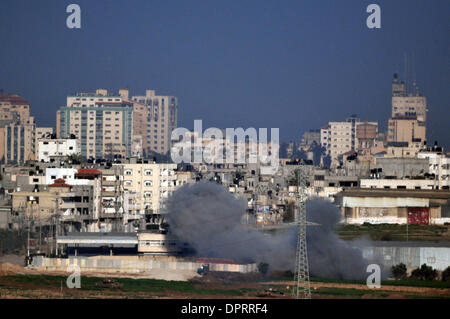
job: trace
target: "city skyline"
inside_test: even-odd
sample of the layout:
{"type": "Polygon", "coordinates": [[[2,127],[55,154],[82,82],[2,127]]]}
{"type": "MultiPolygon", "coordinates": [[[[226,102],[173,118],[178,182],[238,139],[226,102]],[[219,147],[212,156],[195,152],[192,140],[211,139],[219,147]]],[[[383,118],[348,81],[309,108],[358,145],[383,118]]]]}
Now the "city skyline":
{"type": "Polygon", "coordinates": [[[330,121],[340,121],[355,113],[363,120],[378,121],[382,131],[386,130],[391,107],[391,83],[393,73],[399,73],[404,78],[405,52],[409,60],[409,81],[416,79],[421,93],[429,100],[428,127],[428,143],[438,142],[448,148],[450,138],[446,121],[450,114],[448,110],[448,48],[445,41],[449,23],[445,16],[450,4],[437,1],[430,5],[425,2],[379,1],[382,12],[382,29],[369,30],[365,25],[367,1],[352,2],[342,6],[324,1],[320,3],[301,3],[295,2],[254,4],[220,3],[212,5],[201,2],[186,3],[176,2],[152,4],[135,0],[131,9],[123,2],[95,2],[78,1],[82,11],[82,28],[73,31],[65,26],[67,2],[47,2],[35,8],[33,2],[21,1],[14,2],[6,1],[4,5],[9,9],[0,12],[0,39],[9,44],[0,53],[0,65],[3,71],[0,86],[4,93],[17,93],[29,101],[38,126],[55,126],[57,109],[65,105],[65,97],[71,93],[91,91],[101,87],[115,92],[122,87],[131,87],[131,94],[138,94],[148,88],[179,98],[179,126],[191,128],[195,119],[202,119],[208,127],[279,127],[281,141],[299,141],[303,132],[321,127],[330,121]],[[17,22],[11,30],[12,21],[17,22]],[[32,27],[39,22],[39,28],[32,27]]]}

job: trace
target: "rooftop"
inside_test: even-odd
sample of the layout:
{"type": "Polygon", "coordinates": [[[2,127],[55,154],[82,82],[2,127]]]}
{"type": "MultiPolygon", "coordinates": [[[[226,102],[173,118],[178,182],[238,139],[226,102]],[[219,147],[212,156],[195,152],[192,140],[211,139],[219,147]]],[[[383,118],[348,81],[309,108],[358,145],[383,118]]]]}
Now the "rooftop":
{"type": "Polygon", "coordinates": [[[387,189],[355,188],[345,189],[337,194],[337,196],[367,197],[399,197],[420,198],[441,199],[445,199],[450,200],[450,190],[427,190],[419,189],[415,190],[405,189],[387,189]]]}
{"type": "Polygon", "coordinates": [[[20,95],[6,94],[0,94],[0,102],[8,102],[12,104],[27,105],[29,105],[29,102],[25,99],[19,96],[20,95]]]}

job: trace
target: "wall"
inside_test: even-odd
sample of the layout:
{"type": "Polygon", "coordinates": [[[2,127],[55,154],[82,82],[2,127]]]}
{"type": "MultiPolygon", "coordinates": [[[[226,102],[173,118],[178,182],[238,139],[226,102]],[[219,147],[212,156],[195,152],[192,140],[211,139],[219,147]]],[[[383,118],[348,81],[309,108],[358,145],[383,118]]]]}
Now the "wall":
{"type": "Polygon", "coordinates": [[[433,268],[441,271],[450,266],[450,247],[367,247],[363,249],[363,257],[369,259],[376,259],[378,258],[384,261],[384,265],[389,267],[403,262],[408,268],[415,268],[420,266],[425,263],[433,268]]]}
{"type": "MultiPolygon", "coordinates": [[[[198,262],[173,258],[162,258],[146,256],[106,256],[84,257],[56,258],[48,258],[41,256],[33,257],[32,266],[40,270],[65,271],[70,264],[80,265],[81,271],[98,272],[131,273],[144,273],[154,269],[177,270],[187,270],[196,271],[204,264],[198,262]]],[[[209,263],[211,271],[224,271],[246,273],[257,272],[257,264],[236,264],[214,263],[209,263]]]]}

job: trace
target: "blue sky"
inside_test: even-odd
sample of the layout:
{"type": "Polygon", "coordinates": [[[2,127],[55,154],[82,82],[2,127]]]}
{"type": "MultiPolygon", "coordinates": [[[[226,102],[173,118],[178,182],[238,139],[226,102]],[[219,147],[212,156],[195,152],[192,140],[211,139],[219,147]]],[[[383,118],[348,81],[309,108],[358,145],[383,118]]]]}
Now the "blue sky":
{"type": "Polygon", "coordinates": [[[100,87],[112,90],[128,86],[134,95],[143,94],[146,88],[154,89],[159,93],[179,96],[179,126],[192,128],[194,119],[203,119],[203,127],[279,127],[282,140],[299,140],[304,131],[322,126],[332,120],[344,120],[348,115],[357,114],[363,119],[379,121],[383,130],[390,115],[391,82],[394,71],[403,75],[405,54],[414,59],[416,78],[421,92],[429,98],[428,135],[429,143],[437,140],[448,149],[450,145],[450,93],[449,86],[450,70],[449,21],[450,0],[409,1],[399,0],[382,1],[346,0],[338,1],[316,0],[270,0],[223,1],[141,0],[41,1],[3,0],[0,12],[0,87],[4,92],[20,94],[31,102],[32,112],[40,126],[55,126],[55,111],[63,105],[68,94],[93,90],[100,87]],[[71,3],[80,4],[82,29],[77,30],[66,28],[66,6],[71,3]],[[381,6],[381,29],[366,28],[366,6],[375,2],[381,6]]]}

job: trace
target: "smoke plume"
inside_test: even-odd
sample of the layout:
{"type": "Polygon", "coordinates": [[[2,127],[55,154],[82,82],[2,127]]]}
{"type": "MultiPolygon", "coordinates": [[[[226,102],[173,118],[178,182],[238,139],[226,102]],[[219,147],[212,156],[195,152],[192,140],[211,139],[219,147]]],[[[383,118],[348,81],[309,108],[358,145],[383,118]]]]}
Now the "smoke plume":
{"type": "MultiPolygon", "coordinates": [[[[244,199],[237,199],[219,184],[208,182],[201,182],[191,185],[184,185],[173,193],[166,204],[171,233],[177,237],[181,242],[185,242],[195,249],[197,255],[203,257],[225,258],[244,263],[255,262],[267,262],[272,270],[294,270],[297,235],[296,227],[268,232],[249,229],[242,221],[245,215],[247,204],[244,199]]],[[[352,247],[346,242],[339,239],[333,231],[340,219],[340,211],[332,204],[320,199],[312,199],[307,202],[307,220],[321,225],[319,226],[308,226],[307,231],[308,255],[311,275],[321,277],[344,279],[362,279],[367,276],[366,269],[367,263],[363,258],[360,250],[352,247]]]]}

